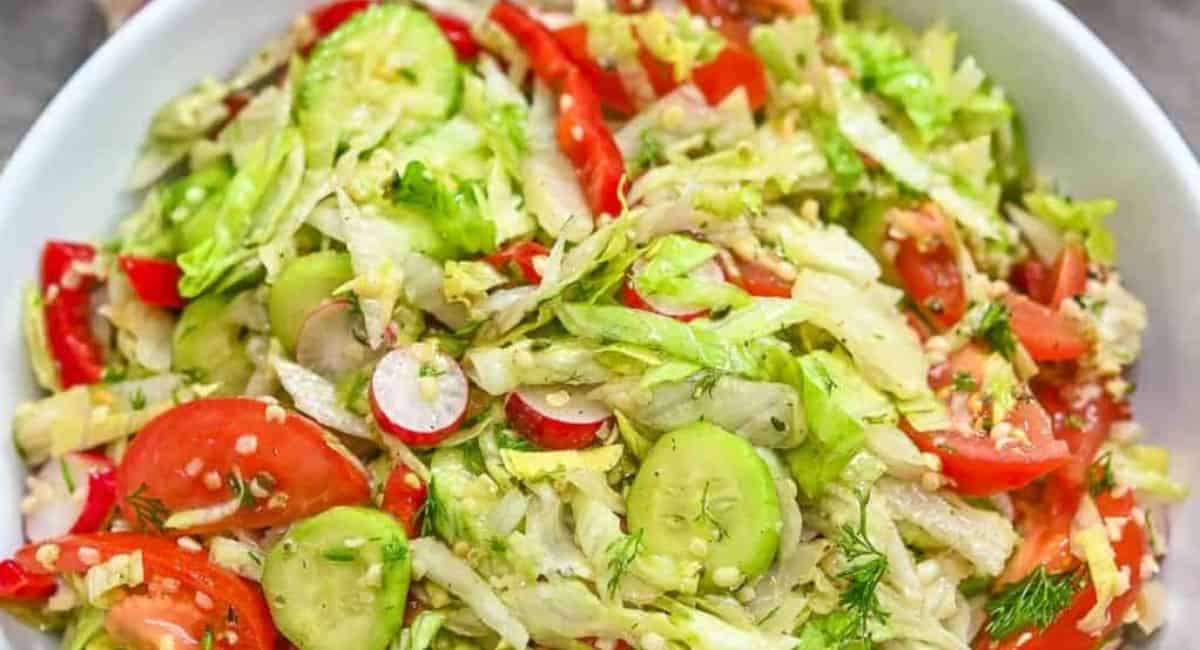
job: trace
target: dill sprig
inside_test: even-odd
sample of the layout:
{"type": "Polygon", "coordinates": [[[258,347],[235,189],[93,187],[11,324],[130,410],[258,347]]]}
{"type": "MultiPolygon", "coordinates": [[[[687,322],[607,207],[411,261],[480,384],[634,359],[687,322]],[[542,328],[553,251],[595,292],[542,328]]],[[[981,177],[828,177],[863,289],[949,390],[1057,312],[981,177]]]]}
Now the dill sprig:
{"type": "Polygon", "coordinates": [[[1050,575],[1046,571],[1044,565],[1040,566],[1020,581],[1007,586],[989,599],[984,608],[989,618],[986,628],[988,635],[995,640],[1001,640],[1020,630],[1033,626],[1044,631],[1071,602],[1078,589],[1078,582],[1074,573],[1068,572],[1050,575]]]}
{"type": "Polygon", "coordinates": [[[610,598],[614,597],[618,589],[622,578],[636,558],[644,548],[643,531],[640,529],[633,533],[614,540],[605,551],[609,556],[608,567],[611,573],[607,585],[608,593],[610,598]]]}
{"type": "Polygon", "coordinates": [[[871,640],[869,625],[871,621],[886,622],[889,614],[881,608],[876,590],[888,569],[888,559],[872,544],[867,531],[867,509],[870,493],[860,492],[858,496],[859,506],[859,518],[856,526],[844,524],[838,543],[848,565],[837,575],[848,584],[841,594],[840,603],[852,617],[852,623],[845,631],[842,644],[860,641],[869,644],[871,640]]]}
{"type": "Polygon", "coordinates": [[[694,521],[706,523],[717,531],[717,542],[727,537],[727,532],[725,528],[717,519],[710,508],[709,495],[711,481],[705,483],[701,499],[700,510],[694,521]]]}
{"type": "Polygon", "coordinates": [[[447,521],[447,513],[445,509],[445,505],[441,502],[435,478],[431,477],[428,486],[426,499],[418,511],[418,515],[422,523],[422,535],[436,535],[439,522],[447,521]]]}
{"type": "Polygon", "coordinates": [[[144,482],[124,499],[135,512],[137,519],[136,523],[139,529],[144,530],[154,529],[160,532],[164,530],[166,519],[170,516],[170,512],[166,507],[162,500],[146,495],[147,486],[144,482]]]}

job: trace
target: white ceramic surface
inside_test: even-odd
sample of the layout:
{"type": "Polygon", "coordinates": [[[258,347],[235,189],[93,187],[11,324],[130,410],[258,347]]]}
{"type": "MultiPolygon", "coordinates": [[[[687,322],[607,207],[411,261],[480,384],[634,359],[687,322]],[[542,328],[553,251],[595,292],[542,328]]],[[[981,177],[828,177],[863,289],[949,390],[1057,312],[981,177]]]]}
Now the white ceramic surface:
{"type": "MultiPolygon", "coordinates": [[[[1114,196],[1123,206],[1113,221],[1121,247],[1120,262],[1126,279],[1150,307],[1151,324],[1137,380],[1136,410],[1154,439],[1171,445],[1178,476],[1200,486],[1200,446],[1192,432],[1200,418],[1200,350],[1192,328],[1200,319],[1200,167],[1174,128],[1140,84],[1086,28],[1052,0],[887,0],[888,9],[918,25],[945,18],[961,35],[962,50],[973,55],[1010,93],[1025,117],[1033,159],[1040,172],[1055,177],[1074,196],[1114,196]]],[[[39,246],[49,236],[85,238],[105,233],[134,203],[120,190],[147,122],[156,107],[206,74],[228,72],[310,0],[157,0],[87,61],[41,116],[0,177],[0,368],[11,369],[0,387],[0,421],[6,421],[18,401],[34,395],[19,326],[19,290],[34,276],[39,246]]],[[[1171,625],[1151,642],[1151,648],[1182,650],[1200,647],[1200,628],[1186,618],[1200,606],[1200,501],[1199,497],[1174,512],[1171,543],[1174,553],[1165,570],[1172,593],[1171,625]]],[[[0,556],[21,542],[18,506],[22,469],[14,452],[6,444],[0,451],[0,556]]],[[[0,649],[49,649],[57,644],[4,617],[0,619],[0,649]]]]}

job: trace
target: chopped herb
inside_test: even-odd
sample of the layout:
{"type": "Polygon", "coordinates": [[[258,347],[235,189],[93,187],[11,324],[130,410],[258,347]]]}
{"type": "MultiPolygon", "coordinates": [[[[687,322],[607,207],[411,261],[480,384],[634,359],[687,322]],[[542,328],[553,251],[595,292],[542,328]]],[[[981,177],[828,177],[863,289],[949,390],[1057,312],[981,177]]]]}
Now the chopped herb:
{"type": "Polygon", "coordinates": [[[236,467],[235,471],[226,477],[226,484],[233,497],[240,500],[240,507],[244,509],[254,508],[256,502],[255,498],[242,478],[236,467]]]}
{"type": "Polygon", "coordinates": [[[122,381],[127,378],[127,368],[122,365],[109,364],[105,366],[102,376],[101,381],[105,383],[114,383],[122,381]]]}
{"type": "Polygon", "coordinates": [[[980,320],[976,332],[976,336],[984,340],[992,349],[1008,359],[1015,353],[1017,342],[1011,328],[1010,321],[1010,312],[1004,303],[997,301],[988,304],[980,320]]]}
{"type": "Polygon", "coordinates": [[[609,556],[608,568],[612,572],[607,585],[609,597],[614,597],[620,584],[621,579],[632,563],[644,548],[643,531],[640,529],[634,533],[620,537],[609,545],[606,550],[609,556]]]}
{"type": "Polygon", "coordinates": [[[213,650],[214,646],[214,634],[210,628],[206,628],[202,637],[200,645],[201,650],[213,650]]]}
{"type": "Polygon", "coordinates": [[[408,556],[408,550],[404,542],[400,539],[392,538],[385,543],[382,548],[382,554],[384,561],[388,563],[401,562],[405,560],[408,556]]]}
{"type": "Polygon", "coordinates": [[[662,144],[657,135],[653,130],[648,129],[643,131],[640,137],[640,147],[632,163],[632,168],[638,171],[647,169],[655,165],[662,155],[662,144]]]}
{"type": "Polygon", "coordinates": [[[429,480],[426,499],[419,510],[418,515],[422,522],[422,535],[436,535],[439,522],[446,524],[448,516],[444,504],[441,503],[437,486],[436,475],[429,480]]]}
{"type": "Polygon", "coordinates": [[[1111,491],[1117,487],[1115,477],[1112,466],[1112,452],[1106,452],[1099,457],[1094,465],[1090,468],[1089,475],[1089,491],[1092,496],[1097,496],[1103,493],[1111,491]]]}
{"type": "Polygon", "coordinates": [[[1068,426],[1075,429],[1082,429],[1086,426],[1086,422],[1083,417],[1075,413],[1071,413],[1066,416],[1065,421],[1068,426]]]}
{"type": "Polygon", "coordinates": [[[772,416],[770,419],[771,424],[776,431],[780,432],[784,432],[787,428],[787,424],[782,420],[776,417],[772,416]]]}
{"type": "Polygon", "coordinates": [[[984,608],[990,620],[985,628],[989,636],[996,640],[1005,639],[1014,633],[1032,626],[1044,631],[1071,602],[1078,588],[1078,582],[1074,573],[1068,572],[1051,575],[1046,573],[1044,565],[1040,566],[1020,581],[1007,586],[989,599],[984,608]]]}
{"type": "Polygon", "coordinates": [[[422,378],[429,377],[439,377],[445,374],[444,370],[436,368],[431,365],[423,364],[419,369],[418,376],[422,378]]]}
{"type": "Polygon", "coordinates": [[[358,554],[356,550],[340,546],[335,546],[324,549],[321,554],[324,559],[333,562],[352,562],[358,558],[358,554]]]}
{"type": "Polygon", "coordinates": [[[506,553],[508,549],[508,545],[507,541],[499,537],[493,537],[488,540],[488,547],[490,552],[499,555],[506,553]]]}
{"type": "Polygon", "coordinates": [[[853,617],[853,624],[846,629],[842,640],[843,644],[859,642],[869,645],[872,640],[869,625],[872,620],[885,623],[889,614],[883,610],[878,599],[877,589],[888,568],[888,559],[872,544],[867,531],[867,509],[869,501],[869,492],[859,492],[859,519],[857,525],[844,524],[838,543],[848,565],[837,575],[848,583],[840,598],[840,603],[853,617]]]}
{"type": "Polygon", "coordinates": [[[722,377],[722,373],[710,370],[706,370],[699,373],[696,380],[696,384],[693,390],[692,395],[693,399],[697,399],[703,396],[711,397],[716,386],[722,377]]]}
{"type": "Polygon", "coordinates": [[[974,378],[970,373],[960,370],[955,373],[953,377],[953,390],[956,392],[967,393],[971,393],[977,390],[978,386],[974,378]]]}
{"type": "Polygon", "coordinates": [[[169,517],[170,513],[163,502],[159,499],[146,495],[147,486],[144,482],[124,499],[135,512],[137,527],[142,530],[148,530],[152,528],[160,531],[164,530],[165,520],[169,517]]]}
{"type": "Polygon", "coordinates": [[[709,498],[709,493],[711,481],[705,483],[701,501],[700,511],[696,518],[697,523],[703,521],[715,529],[717,533],[717,541],[724,539],[727,535],[727,531],[715,517],[710,509],[709,498]]]}
{"type": "Polygon", "coordinates": [[[500,429],[497,433],[496,438],[497,446],[501,449],[507,449],[519,451],[534,451],[538,449],[534,444],[525,438],[518,435],[508,429],[500,429]]]}
{"type": "Polygon", "coordinates": [[[67,487],[69,493],[75,493],[76,486],[73,475],[67,462],[65,457],[60,457],[59,462],[60,470],[63,480],[67,487]]]}
{"type": "Polygon", "coordinates": [[[129,403],[132,410],[137,411],[144,409],[147,404],[147,399],[143,390],[139,388],[132,393],[129,398],[129,403]]]}

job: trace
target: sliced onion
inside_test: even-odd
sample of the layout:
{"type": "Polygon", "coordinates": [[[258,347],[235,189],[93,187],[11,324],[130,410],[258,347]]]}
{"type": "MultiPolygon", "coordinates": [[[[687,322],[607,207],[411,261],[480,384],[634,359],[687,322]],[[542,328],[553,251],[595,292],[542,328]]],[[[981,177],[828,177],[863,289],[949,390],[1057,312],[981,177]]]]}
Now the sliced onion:
{"type": "Polygon", "coordinates": [[[116,501],[115,469],[111,461],[101,455],[81,452],[72,452],[58,459],[52,459],[43,465],[29,483],[31,492],[22,506],[25,513],[25,533],[32,542],[55,538],[70,533],[88,533],[97,531],[103,526],[116,501]]]}

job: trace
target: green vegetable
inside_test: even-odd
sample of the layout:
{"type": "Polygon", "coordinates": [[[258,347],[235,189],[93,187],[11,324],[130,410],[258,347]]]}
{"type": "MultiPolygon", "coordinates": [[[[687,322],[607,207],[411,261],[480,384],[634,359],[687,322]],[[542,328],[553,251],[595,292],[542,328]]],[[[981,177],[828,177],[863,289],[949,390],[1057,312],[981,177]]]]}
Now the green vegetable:
{"type": "Polygon", "coordinates": [[[1090,260],[1110,265],[1115,261],[1116,243],[1111,231],[1104,225],[1104,219],[1117,209],[1117,204],[1114,200],[1101,199],[1086,201],[1075,201],[1048,193],[1029,193],[1024,196],[1024,203],[1032,214],[1063,231],[1078,233],[1082,237],[1090,260]]]}
{"type": "Polygon", "coordinates": [[[1163,447],[1148,445],[1132,445],[1128,447],[1111,449],[1111,470],[1118,485],[1148,492],[1164,500],[1171,502],[1179,502],[1185,499],[1189,492],[1188,486],[1170,478],[1169,473],[1170,452],[1163,447]]]}
{"type": "Polygon", "coordinates": [[[653,245],[644,265],[633,277],[633,282],[640,293],[669,299],[674,303],[691,307],[706,308],[739,307],[749,304],[750,298],[745,292],[729,283],[705,281],[688,277],[689,273],[715,256],[718,251],[714,246],[681,235],[669,235],[660,239],[653,245]]]}
{"type": "Polygon", "coordinates": [[[334,650],[348,647],[376,650],[385,649],[402,627],[409,582],[411,559],[403,528],[390,515],[371,509],[340,506],[298,523],[268,552],[263,569],[263,587],[273,618],[283,635],[302,650],[334,650]],[[339,554],[336,560],[327,559],[332,554],[339,554]]]}
{"type": "Polygon", "coordinates": [[[462,257],[466,255],[488,253],[496,248],[496,225],[482,214],[475,190],[470,184],[461,184],[455,189],[448,188],[436,179],[420,161],[413,161],[408,164],[396,182],[393,197],[397,203],[421,214],[432,226],[440,238],[440,247],[436,250],[428,251],[431,256],[441,259],[462,257]]]}
{"type": "Polygon", "coordinates": [[[840,597],[840,605],[852,615],[852,624],[846,631],[846,636],[842,641],[859,641],[868,645],[872,642],[871,623],[886,624],[889,615],[880,605],[877,589],[888,569],[888,558],[875,547],[869,537],[867,525],[869,494],[863,492],[859,497],[859,518],[856,525],[844,524],[838,544],[847,565],[837,576],[847,583],[840,597]]]}
{"type": "Polygon", "coordinates": [[[985,606],[989,619],[985,629],[990,637],[996,640],[1002,640],[1024,629],[1035,627],[1040,630],[1047,628],[1072,601],[1080,582],[1078,574],[1071,572],[1048,574],[1044,565],[1039,565],[1033,572],[1018,582],[1007,585],[1001,591],[989,598],[985,606]]]}
{"type": "Polygon", "coordinates": [[[908,54],[898,40],[890,34],[854,29],[843,31],[839,40],[842,51],[857,74],[857,78],[863,88],[887,98],[898,104],[926,142],[932,141],[950,124],[953,112],[949,101],[928,69],[908,54]]]}
{"type": "Polygon", "coordinates": [[[810,435],[799,448],[789,451],[787,457],[793,476],[803,491],[810,497],[818,496],[828,484],[839,477],[863,446],[864,423],[890,423],[896,421],[896,414],[888,398],[864,381],[846,358],[817,350],[799,360],[803,375],[803,399],[810,435]]]}
{"type": "Polygon", "coordinates": [[[438,27],[425,12],[402,5],[379,5],[355,15],[318,43],[313,51],[298,91],[298,116],[304,138],[310,168],[330,167],[340,145],[361,151],[378,143],[397,122],[406,119],[420,125],[442,120],[457,102],[461,81],[455,53],[438,27]]]}
{"type": "Polygon", "coordinates": [[[1009,308],[1002,302],[994,301],[986,305],[976,327],[975,336],[985,341],[991,349],[997,352],[1006,359],[1011,359],[1016,349],[1018,342],[1011,328],[1009,308]]]}
{"type": "Polygon", "coordinates": [[[57,369],[50,350],[46,330],[44,304],[41,292],[36,284],[29,283],[23,293],[22,318],[23,332],[32,370],[39,385],[50,391],[57,391],[59,387],[57,369]]]}
{"type": "Polygon", "coordinates": [[[243,336],[246,328],[233,320],[229,311],[233,295],[213,293],[191,301],[183,311],[174,332],[172,342],[172,370],[189,375],[203,383],[220,383],[217,392],[222,395],[241,395],[255,367],[247,354],[243,336]]]}
{"type": "Polygon", "coordinates": [[[751,445],[742,439],[710,424],[699,423],[665,434],[648,453],[627,496],[629,530],[641,531],[646,551],[678,559],[698,559],[705,565],[704,584],[710,588],[730,588],[754,578],[770,566],[779,543],[780,506],[770,471],[751,445]]]}
{"type": "Polygon", "coordinates": [[[294,351],[299,330],[305,318],[324,301],[328,300],[336,289],[350,281],[354,276],[349,253],[325,251],[293,259],[285,265],[268,291],[267,306],[272,334],[281,341],[287,351],[294,351]]]}
{"type": "Polygon", "coordinates": [[[616,466],[623,454],[624,448],[620,445],[610,445],[584,450],[538,451],[523,451],[512,449],[501,449],[500,454],[506,470],[515,477],[523,481],[530,482],[564,473],[570,470],[579,469],[606,472],[616,466]]]}

